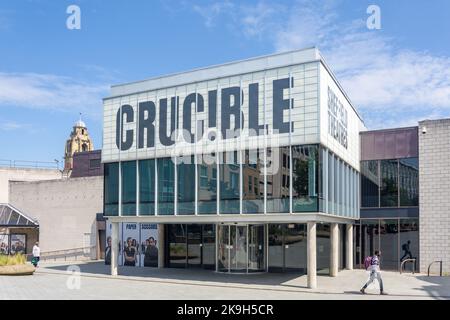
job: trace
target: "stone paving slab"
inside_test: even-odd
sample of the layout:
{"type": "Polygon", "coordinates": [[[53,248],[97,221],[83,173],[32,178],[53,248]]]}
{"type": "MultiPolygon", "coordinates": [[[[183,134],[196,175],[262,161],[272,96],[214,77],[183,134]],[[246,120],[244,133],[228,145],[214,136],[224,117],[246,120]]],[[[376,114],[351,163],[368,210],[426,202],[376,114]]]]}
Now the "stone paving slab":
{"type": "Polygon", "coordinates": [[[72,263],[81,269],[80,288],[76,290],[76,282],[67,269],[71,263],[43,263],[33,276],[23,277],[0,277],[0,299],[176,299],[248,299],[252,300],[271,299],[450,299],[450,277],[430,277],[420,274],[400,274],[393,272],[383,272],[384,285],[389,296],[379,296],[377,287],[369,288],[367,295],[361,295],[358,291],[369,275],[363,270],[341,271],[337,277],[318,276],[318,288],[313,290],[306,288],[306,276],[297,274],[281,274],[269,273],[242,275],[223,274],[208,270],[194,269],[167,269],[119,267],[119,276],[113,277],[109,275],[109,267],[100,262],[79,262],[72,263]]]}

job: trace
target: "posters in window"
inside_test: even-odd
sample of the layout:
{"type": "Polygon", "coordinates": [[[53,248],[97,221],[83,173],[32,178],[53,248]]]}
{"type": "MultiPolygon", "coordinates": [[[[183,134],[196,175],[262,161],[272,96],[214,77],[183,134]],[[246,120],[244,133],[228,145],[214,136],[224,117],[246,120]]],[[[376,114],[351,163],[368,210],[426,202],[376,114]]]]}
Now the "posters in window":
{"type": "Polygon", "coordinates": [[[25,254],[26,252],[26,235],[24,234],[11,234],[10,237],[11,237],[10,241],[10,254],[25,254]]]}
{"type": "Polygon", "coordinates": [[[0,254],[9,254],[9,235],[5,234],[0,234],[0,254]]]}
{"type": "Polygon", "coordinates": [[[158,251],[159,245],[157,241],[158,239],[158,235],[157,224],[145,223],[141,223],[140,226],[140,251],[139,249],[140,255],[140,266],[145,267],[158,267],[158,251]]]}
{"type": "MultiPolygon", "coordinates": [[[[110,266],[111,262],[111,251],[112,247],[111,246],[112,224],[109,220],[106,223],[106,236],[105,257],[105,264],[110,266]]],[[[118,240],[119,250],[118,261],[118,265],[123,265],[123,251],[122,230],[122,223],[119,223],[119,242],[118,240]]]]}
{"type": "Polygon", "coordinates": [[[123,233],[122,239],[123,247],[123,254],[122,252],[123,260],[123,266],[139,266],[140,262],[139,255],[140,255],[139,244],[140,239],[139,234],[140,231],[138,227],[138,223],[122,223],[123,233]]]}

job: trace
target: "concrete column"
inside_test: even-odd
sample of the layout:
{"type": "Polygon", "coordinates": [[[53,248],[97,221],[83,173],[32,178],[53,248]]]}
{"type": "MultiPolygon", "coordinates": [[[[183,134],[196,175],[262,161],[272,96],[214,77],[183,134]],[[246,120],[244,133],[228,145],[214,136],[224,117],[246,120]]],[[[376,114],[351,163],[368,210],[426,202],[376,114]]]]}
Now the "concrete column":
{"type": "Polygon", "coordinates": [[[353,270],[353,225],[351,224],[346,224],[346,269],[351,270],[353,270]]]}
{"type": "Polygon", "coordinates": [[[119,223],[115,222],[113,222],[111,228],[112,226],[111,233],[111,242],[112,246],[111,255],[111,275],[113,276],[117,276],[118,274],[118,270],[119,250],[119,223]]]}
{"type": "Polygon", "coordinates": [[[316,258],[317,260],[316,247],[316,222],[308,222],[307,225],[307,287],[313,289],[317,287],[317,263],[316,258]]]}
{"type": "Polygon", "coordinates": [[[158,227],[158,268],[164,268],[165,256],[164,247],[165,249],[165,239],[164,234],[165,236],[164,224],[158,224],[157,229],[158,227]]]}
{"type": "Polygon", "coordinates": [[[336,223],[331,223],[330,233],[330,264],[329,273],[331,277],[336,277],[338,273],[339,258],[339,225],[336,223]]]}

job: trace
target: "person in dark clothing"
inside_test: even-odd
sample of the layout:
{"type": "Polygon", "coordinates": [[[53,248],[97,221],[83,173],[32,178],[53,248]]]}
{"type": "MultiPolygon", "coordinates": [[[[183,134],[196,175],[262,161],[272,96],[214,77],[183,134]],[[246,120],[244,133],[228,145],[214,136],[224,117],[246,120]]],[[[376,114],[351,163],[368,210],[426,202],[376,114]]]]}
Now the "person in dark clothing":
{"type": "Polygon", "coordinates": [[[157,248],[155,239],[151,236],[148,240],[149,244],[146,248],[144,258],[144,266],[147,267],[158,267],[158,248],[157,248]]]}
{"type": "Polygon", "coordinates": [[[132,239],[133,238],[129,237],[127,239],[127,245],[125,249],[124,250],[124,265],[127,266],[135,266],[136,264],[136,249],[132,244],[132,239]]]}
{"type": "Polygon", "coordinates": [[[411,241],[409,239],[407,242],[402,245],[402,249],[404,252],[403,256],[400,259],[400,261],[403,261],[406,257],[410,259],[413,259],[412,254],[410,250],[410,245],[411,241]]]}
{"type": "Polygon", "coordinates": [[[112,240],[110,236],[108,236],[107,241],[107,246],[105,250],[105,265],[110,265],[111,263],[111,253],[112,247],[111,242],[112,240]]]}

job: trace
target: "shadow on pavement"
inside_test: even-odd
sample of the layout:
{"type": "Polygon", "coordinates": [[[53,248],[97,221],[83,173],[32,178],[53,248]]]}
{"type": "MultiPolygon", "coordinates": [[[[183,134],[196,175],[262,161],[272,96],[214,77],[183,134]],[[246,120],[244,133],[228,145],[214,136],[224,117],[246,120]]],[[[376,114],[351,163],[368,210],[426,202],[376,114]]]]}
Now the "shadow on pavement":
{"type": "MultiPolygon", "coordinates": [[[[118,273],[121,276],[152,278],[157,278],[157,280],[203,281],[206,282],[220,282],[238,284],[273,285],[286,286],[300,288],[306,288],[306,280],[299,278],[307,276],[301,273],[263,273],[233,274],[221,273],[210,270],[198,268],[192,268],[188,269],[180,268],[168,268],[160,269],[156,268],[119,266],[118,273]]],[[[72,265],[76,265],[80,268],[81,273],[92,275],[101,275],[105,276],[110,275],[110,266],[105,265],[103,261],[96,261],[94,262],[84,262],[78,266],[75,261],[72,265]]],[[[61,271],[66,271],[69,264],[51,265],[42,266],[42,269],[61,271]]]]}
{"type": "Polygon", "coordinates": [[[417,280],[418,279],[422,281],[427,282],[431,285],[425,285],[421,288],[415,290],[422,290],[426,292],[430,296],[434,297],[435,299],[439,299],[448,300],[450,297],[450,277],[429,276],[417,276],[417,280]]]}

